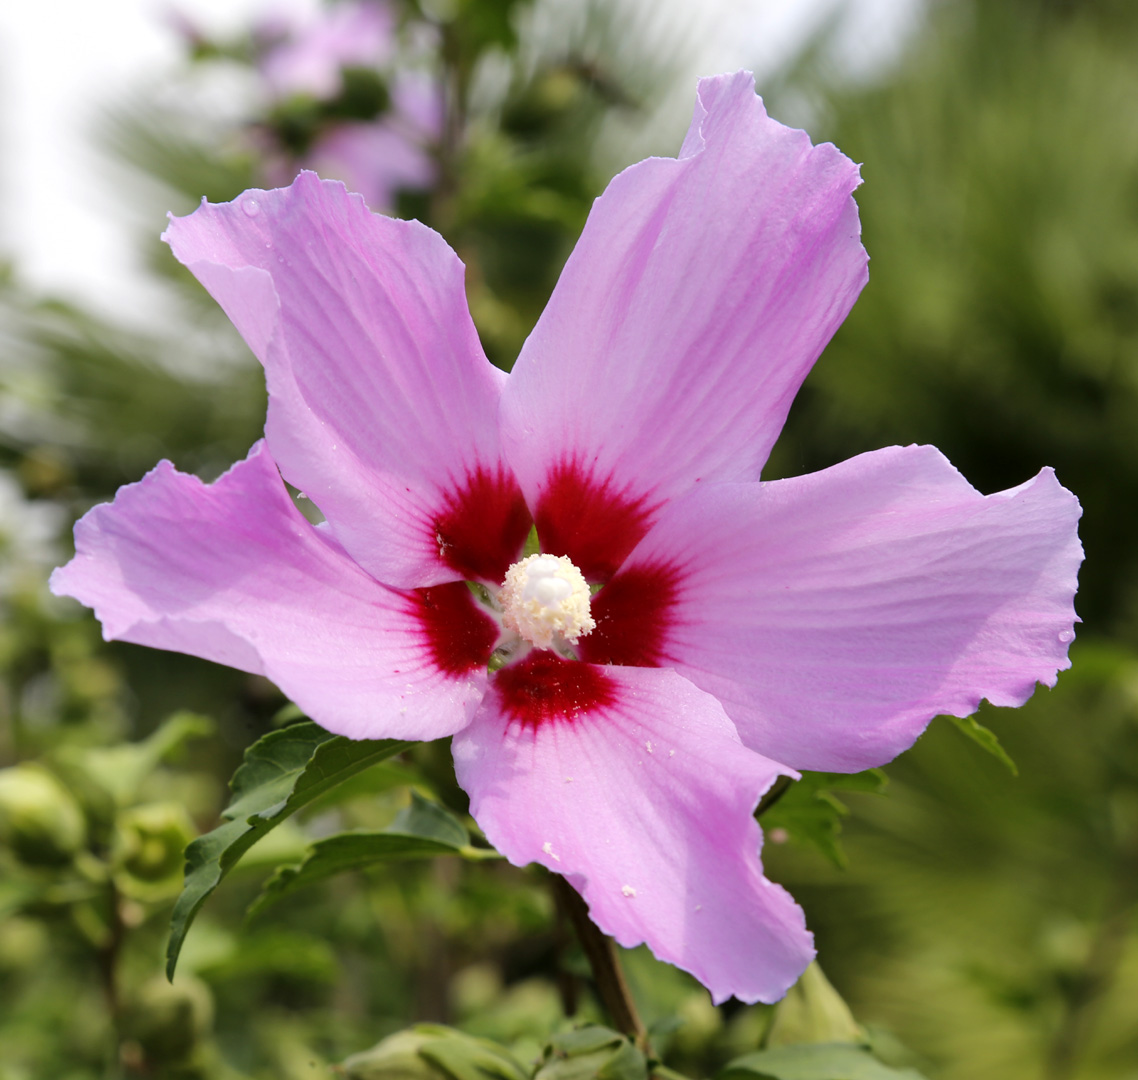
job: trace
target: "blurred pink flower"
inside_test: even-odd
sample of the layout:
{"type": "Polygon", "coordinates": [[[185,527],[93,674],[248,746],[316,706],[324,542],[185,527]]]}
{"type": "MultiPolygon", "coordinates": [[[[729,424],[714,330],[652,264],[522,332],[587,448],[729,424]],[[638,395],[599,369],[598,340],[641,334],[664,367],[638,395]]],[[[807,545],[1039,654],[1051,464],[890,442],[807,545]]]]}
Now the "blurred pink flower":
{"type": "Polygon", "coordinates": [[[282,15],[271,21],[263,21],[257,35],[270,43],[261,56],[259,65],[267,88],[275,99],[303,93],[322,101],[336,97],[342,89],[342,69],[350,67],[378,67],[390,60],[394,45],[395,16],[387,4],[376,0],[351,0],[325,6],[302,20],[282,15]]]}
{"type": "Polygon", "coordinates": [[[1047,469],[1019,488],[983,497],[932,447],[887,448],[795,480],[758,480],[796,390],[867,280],[855,201],[858,169],[835,149],[768,119],[747,73],[701,80],[694,120],[678,159],[648,159],[619,174],[596,204],[547,308],[508,378],[486,362],[465,303],[462,265],[441,238],[420,224],[376,217],[338,185],[305,173],[288,190],[255,191],[172,222],[165,239],[226,311],[266,369],[270,400],[264,442],[212,485],[163,464],[76,525],[76,559],[53,575],[52,588],[94,607],[108,637],[188,652],[268,676],[321,725],[352,737],[453,738],[456,773],[489,840],[517,865],[535,861],[569,878],[604,931],[691,971],[716,999],[777,1000],[814,955],[800,908],[762,873],[755,804],[776,778],[800,768],[851,771],[882,764],[910,745],[935,714],[969,715],[982,699],[1016,706],[1068,664],[1078,563],[1078,504],[1047,469]],[[314,528],[294,507],[280,476],[312,497],[328,521],[314,528]],[[532,521],[546,556],[521,560],[532,521]]]}
{"type": "Polygon", "coordinates": [[[429,149],[441,136],[443,117],[441,91],[436,82],[424,73],[402,73],[391,82],[391,111],[377,121],[334,124],[319,138],[304,159],[303,166],[326,178],[342,180],[349,189],[362,195],[371,209],[392,210],[400,189],[429,189],[436,182],[437,164],[429,149]]]}
{"type": "MultiPolygon", "coordinates": [[[[443,120],[442,90],[436,79],[423,70],[394,68],[385,73],[391,102],[383,113],[371,120],[326,120],[308,150],[296,157],[262,133],[260,150],[264,174],[271,184],[286,186],[302,169],[311,169],[326,178],[341,180],[353,191],[363,195],[370,208],[390,212],[401,189],[430,189],[436,178],[436,162],[431,150],[441,135],[443,120]]],[[[304,22],[283,17],[260,24],[258,36],[269,43],[258,65],[272,100],[304,94],[321,101],[333,101],[343,90],[343,69],[361,66],[379,71],[395,57],[395,17],[388,5],[364,0],[327,6],[304,22]]]]}

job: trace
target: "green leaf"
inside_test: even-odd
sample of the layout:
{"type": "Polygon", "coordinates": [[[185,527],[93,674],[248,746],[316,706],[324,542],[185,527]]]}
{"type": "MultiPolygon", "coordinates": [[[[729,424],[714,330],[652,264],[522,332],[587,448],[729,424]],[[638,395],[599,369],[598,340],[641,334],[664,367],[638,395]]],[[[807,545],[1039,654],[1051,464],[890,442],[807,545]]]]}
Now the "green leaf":
{"type": "Polygon", "coordinates": [[[40,898],[43,888],[36,882],[30,881],[17,881],[6,877],[0,880],[0,920],[4,920],[20,911],[40,898]]]}
{"type": "Polygon", "coordinates": [[[258,840],[295,811],[355,774],[408,748],[413,743],[397,740],[355,741],[329,733],[312,722],[302,722],[268,734],[249,747],[231,783],[232,795],[230,805],[223,813],[224,823],[187,846],[185,884],[173,910],[167,953],[167,976],[172,978],[185,935],[202,904],[238,860],[258,840]]]}
{"type": "Polygon", "coordinates": [[[529,1074],[513,1058],[506,1049],[489,1041],[460,1036],[455,1038],[439,1038],[424,1043],[419,1050],[420,1057],[443,1070],[456,1080],[524,1080],[529,1074]]]}
{"type": "Polygon", "coordinates": [[[965,735],[986,751],[1004,764],[1014,776],[1018,776],[1018,769],[1013,760],[1004,749],[1000,743],[995,733],[980,723],[972,716],[962,718],[951,716],[949,718],[958,729],[965,735]]]}
{"type": "Polygon", "coordinates": [[[895,1069],[883,1064],[863,1048],[847,1044],[831,1044],[789,1046],[752,1053],[731,1061],[714,1080],[925,1080],[920,1074],[910,1069],[895,1069]]]}
{"type": "Polygon", "coordinates": [[[887,781],[884,773],[876,768],[859,773],[849,774],[817,772],[803,772],[800,780],[789,785],[781,796],[760,805],[762,825],[768,836],[776,829],[784,830],[791,840],[804,845],[814,847],[839,867],[846,867],[846,858],[840,845],[841,819],[849,813],[848,808],[833,794],[834,790],[881,794],[887,781]]]}
{"type": "Polygon", "coordinates": [[[475,1037],[438,1024],[421,1024],[391,1035],[372,1048],[352,1056],[343,1062],[337,1071],[348,1080],[526,1080],[530,1073],[506,1048],[489,1040],[475,1037]]]}
{"type": "Polygon", "coordinates": [[[94,781],[118,807],[128,806],[134,801],[143,782],[162,762],[175,753],[190,739],[211,735],[215,725],[209,718],[187,711],[180,711],[173,714],[147,738],[139,742],[107,747],[80,748],[74,747],[65,748],[59,755],[61,764],[73,773],[71,778],[81,785],[84,777],[94,781]]]}
{"type": "Polygon", "coordinates": [[[647,1063],[643,1054],[629,1039],[617,1032],[599,1025],[588,1025],[574,1030],[553,1035],[544,1049],[542,1062],[533,1080],[646,1080],[648,1073],[647,1063]]]}
{"type": "Polygon", "coordinates": [[[293,982],[331,985],[336,983],[341,974],[336,954],[330,945],[321,938],[308,934],[284,930],[274,930],[266,932],[247,934],[227,952],[206,963],[198,965],[194,973],[212,983],[256,977],[272,976],[293,982]]]}
{"type": "Polygon", "coordinates": [[[412,791],[410,806],[400,811],[389,827],[379,831],[352,831],[329,836],[310,845],[301,864],[280,867],[266,882],[261,893],[249,909],[249,917],[255,917],[286,894],[342,872],[364,868],[378,863],[444,855],[466,855],[470,857],[494,857],[495,853],[471,847],[469,834],[463,825],[445,809],[412,791]]]}

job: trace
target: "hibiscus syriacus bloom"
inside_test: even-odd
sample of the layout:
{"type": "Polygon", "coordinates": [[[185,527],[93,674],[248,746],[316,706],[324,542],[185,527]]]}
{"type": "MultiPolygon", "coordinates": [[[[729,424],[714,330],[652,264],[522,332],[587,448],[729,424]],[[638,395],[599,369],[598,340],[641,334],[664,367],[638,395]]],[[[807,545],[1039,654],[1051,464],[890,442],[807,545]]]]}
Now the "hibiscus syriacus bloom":
{"type": "MultiPolygon", "coordinates": [[[[391,98],[389,111],[376,120],[364,122],[344,122],[331,125],[318,137],[305,156],[303,164],[322,175],[343,180],[350,189],[362,195],[370,207],[382,210],[394,207],[399,193],[405,190],[427,190],[435,183],[438,172],[437,163],[429,148],[437,142],[442,132],[444,115],[441,86],[428,76],[415,72],[399,72],[390,77],[389,88],[391,98]]],[[[291,170],[285,180],[296,175],[295,162],[278,160],[274,165],[277,172],[291,170]]]]}
{"type": "Polygon", "coordinates": [[[778,775],[801,769],[856,771],[891,760],[939,713],[971,714],[983,696],[1000,705],[1022,705],[1038,681],[1053,684],[1073,635],[1079,505],[1047,469],[1019,488],[983,497],[935,449],[913,446],[869,453],[817,474],[765,483],[758,476],[797,388],[867,280],[855,202],[858,169],[835,149],[768,119],[747,73],[701,81],[693,124],[677,159],[648,159],[620,174],[596,203],[547,308],[508,378],[486,361],[465,304],[462,265],[440,237],[421,225],[372,215],[359,197],[307,173],[286,190],[255,192],[172,221],[165,239],[230,316],[265,368],[270,397],[264,442],[209,486],[165,463],[76,525],[76,558],[53,576],[53,588],[95,608],[107,637],[187,652],[268,676],[316,721],[346,736],[430,739],[451,734],[458,778],[488,839],[515,864],[537,862],[565,876],[583,895],[597,924],[627,947],[643,942],[708,985],[715,998],[778,999],[814,955],[800,908],[762,873],[754,806],[778,775]],[[315,528],[295,509],[281,476],[313,498],[328,520],[315,528]],[[533,525],[543,554],[523,555],[533,525]]]}
{"type": "Polygon", "coordinates": [[[272,125],[257,132],[264,175],[274,184],[288,184],[303,167],[345,182],[352,190],[363,195],[370,206],[384,211],[393,208],[401,190],[425,190],[433,185],[439,169],[431,149],[443,132],[444,108],[442,85],[427,71],[391,65],[397,53],[397,17],[390,4],[376,0],[353,0],[323,8],[301,18],[281,12],[259,24],[253,37],[263,48],[257,64],[268,99],[277,104],[299,96],[332,105],[345,91],[345,70],[363,68],[383,77],[389,97],[386,108],[368,119],[325,118],[309,145],[299,156],[272,125]]]}
{"type": "Polygon", "coordinates": [[[389,60],[394,50],[396,16],[387,3],[376,0],[351,0],[317,10],[305,18],[283,12],[263,20],[254,36],[268,43],[258,62],[267,91],[276,100],[301,93],[322,100],[336,97],[343,88],[342,69],[350,67],[374,67],[389,60]]]}

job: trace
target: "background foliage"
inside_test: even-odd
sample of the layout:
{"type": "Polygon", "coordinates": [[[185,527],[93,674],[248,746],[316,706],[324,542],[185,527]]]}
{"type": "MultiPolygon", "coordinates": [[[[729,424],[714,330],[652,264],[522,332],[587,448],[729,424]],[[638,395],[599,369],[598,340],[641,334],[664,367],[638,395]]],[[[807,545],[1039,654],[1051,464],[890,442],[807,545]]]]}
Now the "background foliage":
{"type": "MultiPolygon", "coordinates": [[[[784,1077],[925,1076],[934,1080],[1118,1080],[1138,1074],[1138,548],[1138,18],[1127,1],[941,0],[896,65],[854,81],[842,75],[825,32],[797,62],[760,86],[771,110],[864,162],[859,200],[872,281],[800,394],[768,475],[794,475],[891,442],[934,442],[985,492],[1018,484],[1049,463],[1085,505],[1080,634],[1070,671],[1019,711],[984,710],[1019,776],[943,720],[881,776],[809,778],[766,811],[768,870],[804,903],[829,980],[813,969],[779,1009],[712,1004],[692,980],[637,950],[624,962],[666,1072],[784,1077]]],[[[169,326],[147,337],[23,288],[13,267],[0,286],[0,1079],[128,1077],[274,1078],[396,1075],[467,1080],[644,1075],[644,1061],[613,1033],[572,1034],[564,1012],[604,1020],[546,879],[490,857],[469,818],[444,745],[417,745],[315,793],[230,867],[187,935],[173,985],[163,975],[166,936],[189,841],[216,828],[244,748],[271,732],[267,754],[308,731],[270,683],[188,658],[103,642],[90,616],[45,594],[46,570],[66,556],[70,520],[165,457],[208,478],[245,453],[264,421],[262,374],[217,309],[151,235],[141,239],[172,295],[169,326]],[[363,862],[333,838],[348,829],[367,832],[367,868],[326,876],[322,869],[363,862]]],[[[148,179],[154,219],[280,179],[346,124],[403,124],[397,90],[409,77],[444,104],[436,121],[400,129],[430,163],[425,181],[389,188],[390,208],[441,229],[466,262],[471,308],[490,357],[507,369],[539,311],[627,132],[646,130],[684,52],[684,35],[650,6],[469,0],[427,7],[404,0],[390,58],[348,76],[329,94],[267,94],[263,71],[272,28],[222,42],[185,28],[186,64],[163,85],[107,117],[100,138],[148,179]],[[242,73],[249,93],[238,118],[202,109],[202,88],[220,70],[242,73]]],[[[260,798],[248,771],[234,794],[260,798]]]]}

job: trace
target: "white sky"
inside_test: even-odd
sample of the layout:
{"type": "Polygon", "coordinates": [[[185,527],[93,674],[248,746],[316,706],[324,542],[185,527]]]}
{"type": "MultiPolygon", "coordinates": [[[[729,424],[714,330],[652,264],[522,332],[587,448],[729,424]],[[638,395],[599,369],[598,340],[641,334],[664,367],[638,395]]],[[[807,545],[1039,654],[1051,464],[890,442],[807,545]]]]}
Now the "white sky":
{"type": "MultiPolygon", "coordinates": [[[[109,174],[91,145],[90,133],[101,108],[178,62],[182,49],[164,14],[175,5],[209,30],[236,29],[270,4],[265,0],[0,0],[0,259],[13,259],[21,280],[34,290],[78,300],[100,312],[141,325],[149,322],[147,311],[162,301],[135,258],[133,237],[109,174]]],[[[704,73],[748,66],[760,70],[775,66],[836,9],[843,0],[670,0],[675,4],[696,4],[710,31],[700,62],[704,73]]],[[[853,0],[846,27],[851,65],[872,65],[895,50],[921,0],[853,0]]],[[[317,0],[284,0],[288,7],[309,6],[317,0]]]]}

